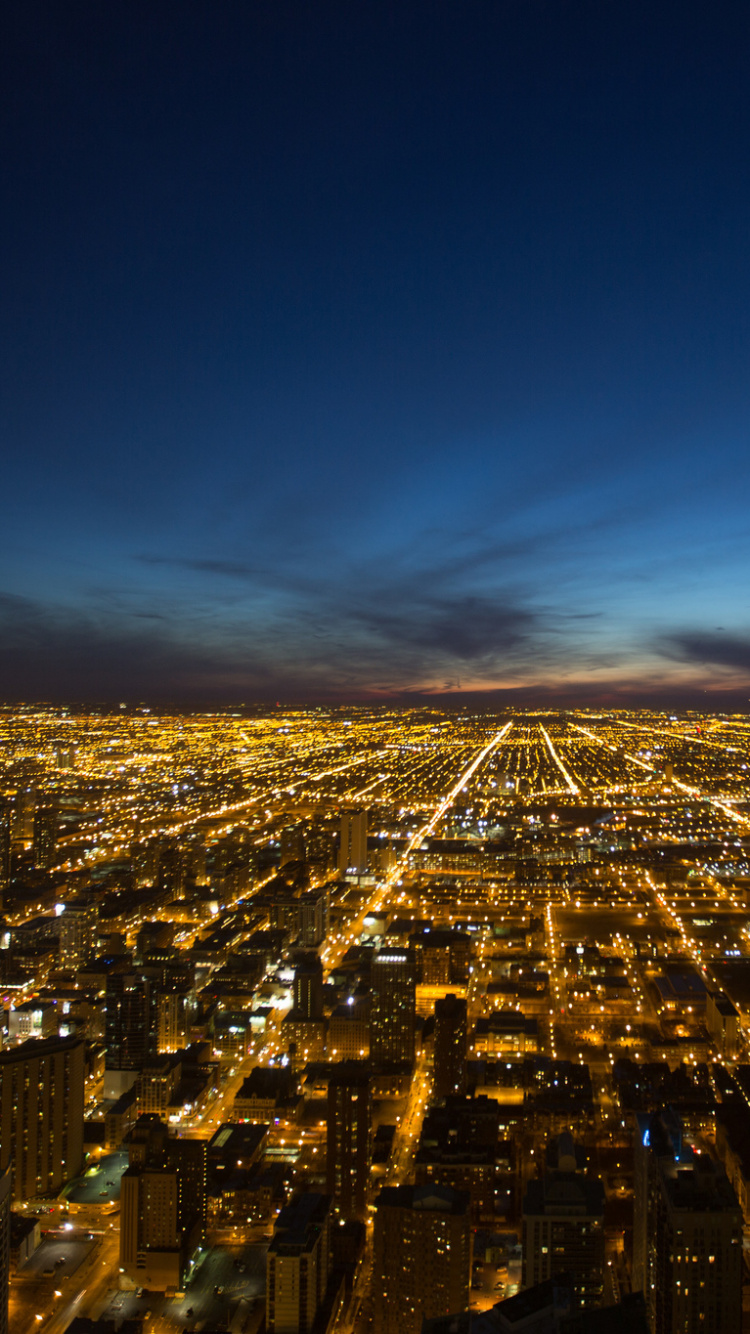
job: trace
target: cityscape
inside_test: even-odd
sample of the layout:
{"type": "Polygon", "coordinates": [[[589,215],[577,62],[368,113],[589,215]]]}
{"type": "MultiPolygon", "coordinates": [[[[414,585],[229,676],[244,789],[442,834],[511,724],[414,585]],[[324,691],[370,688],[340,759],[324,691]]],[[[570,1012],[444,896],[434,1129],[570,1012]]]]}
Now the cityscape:
{"type": "Polygon", "coordinates": [[[0,1334],[750,1334],[750,623],[747,496],[750,477],[750,13],[746,0],[74,0],[7,0],[0,8],[0,486],[0,1334]]]}
{"type": "Polygon", "coordinates": [[[750,1275],[744,1259],[750,1234],[750,723],[746,715],[585,709],[489,712],[359,705],[166,713],[124,704],[116,708],[5,707],[0,714],[0,973],[4,1033],[0,1059],[0,1223],[3,1333],[232,1331],[236,1334],[440,1334],[538,1330],[738,1331],[750,1320],[750,1275]]]}

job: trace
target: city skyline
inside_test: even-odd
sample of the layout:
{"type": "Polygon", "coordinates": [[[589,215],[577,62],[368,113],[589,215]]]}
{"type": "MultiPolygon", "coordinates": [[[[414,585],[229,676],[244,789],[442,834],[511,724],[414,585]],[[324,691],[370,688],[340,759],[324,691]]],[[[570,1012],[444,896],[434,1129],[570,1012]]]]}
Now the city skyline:
{"type": "Polygon", "coordinates": [[[501,700],[746,708],[750,691],[750,628],[746,592],[748,208],[747,13],[739,4],[515,4],[368,6],[228,3],[217,11],[191,0],[176,6],[16,6],[2,16],[6,191],[2,213],[4,520],[0,543],[0,699],[217,704],[499,696],[501,700]]]}

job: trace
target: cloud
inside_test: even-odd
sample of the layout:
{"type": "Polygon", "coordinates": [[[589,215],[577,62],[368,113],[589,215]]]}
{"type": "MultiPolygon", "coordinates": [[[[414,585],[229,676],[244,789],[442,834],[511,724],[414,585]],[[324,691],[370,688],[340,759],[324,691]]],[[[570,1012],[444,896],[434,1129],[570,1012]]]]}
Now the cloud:
{"type": "Polygon", "coordinates": [[[497,598],[470,596],[437,597],[424,593],[420,596],[383,598],[380,605],[361,606],[353,612],[354,621],[377,640],[397,651],[401,645],[444,659],[454,658],[467,663],[518,653],[536,638],[539,627],[539,616],[529,609],[497,598]]]}
{"type": "Polygon", "coordinates": [[[750,636],[694,629],[675,632],[661,637],[656,645],[665,657],[682,662],[737,670],[750,674],[750,636]]]}
{"type": "Polygon", "coordinates": [[[152,566],[162,566],[199,573],[243,579],[252,579],[263,573],[260,569],[248,563],[240,561],[204,558],[188,558],[141,554],[135,558],[141,563],[152,566]]]}

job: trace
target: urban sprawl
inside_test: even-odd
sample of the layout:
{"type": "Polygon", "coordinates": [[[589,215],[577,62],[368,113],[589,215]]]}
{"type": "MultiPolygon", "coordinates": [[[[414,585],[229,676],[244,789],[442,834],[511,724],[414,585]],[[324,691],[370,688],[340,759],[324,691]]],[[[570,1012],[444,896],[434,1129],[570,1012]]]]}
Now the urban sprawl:
{"type": "Polygon", "coordinates": [[[122,705],[119,709],[3,708],[0,720],[0,1334],[169,1334],[176,1331],[304,1334],[740,1334],[750,1313],[750,716],[595,710],[478,712],[364,707],[170,714],[122,705]]]}

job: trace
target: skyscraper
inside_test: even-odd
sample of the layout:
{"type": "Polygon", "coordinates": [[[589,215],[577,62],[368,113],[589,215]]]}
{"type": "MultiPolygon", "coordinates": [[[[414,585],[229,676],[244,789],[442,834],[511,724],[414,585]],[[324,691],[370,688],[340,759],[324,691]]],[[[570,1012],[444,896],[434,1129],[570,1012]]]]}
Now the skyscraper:
{"type": "Polygon", "coordinates": [[[98,908],[95,901],[81,899],[66,904],[60,919],[60,937],[59,954],[61,967],[67,969],[76,969],[89,961],[94,955],[97,943],[98,921],[98,908]]]}
{"type": "Polygon", "coordinates": [[[372,1059],[379,1063],[414,1063],[416,987],[414,957],[411,950],[385,947],[374,956],[371,969],[371,999],[370,1050],[372,1059]]]}
{"type": "Polygon", "coordinates": [[[316,1193],[303,1193],[282,1208],[278,1216],[267,1255],[266,1308],[266,1328],[269,1334],[310,1334],[325,1297],[331,1266],[330,1227],[331,1197],[316,1193]]]}
{"type": "Polygon", "coordinates": [[[450,1187],[431,1184],[427,1186],[404,1185],[384,1188],[378,1197],[374,1222],[373,1297],[375,1334],[420,1334],[423,1317],[434,1317],[462,1311],[468,1307],[471,1263],[471,1231],[468,1193],[454,1190],[450,1187]]]}
{"type": "Polygon", "coordinates": [[[33,828],[32,837],[33,859],[35,867],[48,870],[54,861],[56,849],[58,817],[56,808],[51,805],[46,805],[37,809],[33,818],[33,828]]]}
{"type": "Polygon", "coordinates": [[[10,1165],[0,1172],[0,1334],[9,1334],[8,1306],[10,1271],[10,1244],[12,1181],[10,1165]]]}
{"type": "Polygon", "coordinates": [[[437,1099],[454,1094],[466,1093],[467,1019],[467,1001],[451,993],[435,1002],[434,1059],[434,1094],[437,1099]]]}
{"type": "Polygon", "coordinates": [[[295,966],[293,989],[294,993],[294,1009],[302,1019],[320,1019],[323,1015],[323,969],[321,961],[315,953],[309,953],[301,957],[295,966]]]}
{"type": "Polygon", "coordinates": [[[372,1112],[369,1069],[363,1062],[342,1062],[333,1068],[329,1079],[327,1105],[327,1190],[341,1216],[346,1219],[357,1218],[364,1220],[367,1214],[367,1196],[371,1159],[371,1130],[372,1112]]]}
{"type": "Polygon", "coordinates": [[[105,1007],[105,1040],[106,1050],[105,1097],[116,1098],[134,1083],[136,1074],[153,1051],[155,1042],[151,1021],[151,991],[149,979],[136,972],[110,973],[107,979],[105,1007]]]}
{"type": "Polygon", "coordinates": [[[84,1044],[75,1038],[50,1038],[29,1040],[0,1054],[0,1171],[12,1162],[14,1199],[19,1201],[58,1192],[62,1186],[80,1170],[83,1158],[84,1044]]]}
{"type": "Polygon", "coordinates": [[[742,1321],[742,1259],[743,1215],[736,1196],[723,1168],[708,1157],[682,1145],[677,1118],[673,1117],[638,1117],[635,1171],[634,1281],[643,1285],[652,1334],[739,1334],[742,1321]]]}
{"type": "Polygon", "coordinates": [[[604,1189],[601,1180],[577,1171],[574,1145],[570,1134],[559,1136],[558,1170],[546,1172],[541,1178],[529,1180],[523,1203],[523,1286],[528,1287],[551,1278],[562,1269],[570,1274],[577,1299],[582,1307],[601,1305],[603,1289],[605,1254],[604,1221],[604,1189]]]}
{"type": "Polygon", "coordinates": [[[361,875],[366,872],[368,864],[367,833],[367,810],[342,813],[341,828],[341,839],[339,859],[339,869],[342,875],[361,875]]]}
{"type": "Polygon", "coordinates": [[[298,824],[288,826],[281,831],[280,842],[280,865],[284,866],[290,862],[305,861],[305,842],[303,826],[298,824]]]}
{"type": "Polygon", "coordinates": [[[11,831],[11,809],[7,806],[0,806],[0,912],[4,903],[4,895],[10,885],[11,875],[11,850],[12,846],[11,831]]]}
{"type": "Polygon", "coordinates": [[[313,949],[320,945],[325,938],[327,914],[327,905],[325,892],[318,890],[303,894],[297,905],[297,921],[298,945],[304,948],[313,949]]]}
{"type": "Polygon", "coordinates": [[[205,1140],[172,1139],[158,1117],[141,1117],[135,1126],[129,1153],[130,1163],[121,1180],[120,1266],[130,1278],[143,1286],[162,1290],[182,1283],[191,1254],[203,1238],[206,1213],[206,1173],[207,1149],[205,1140]]]}

